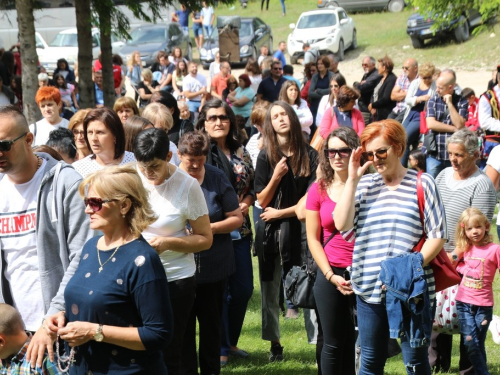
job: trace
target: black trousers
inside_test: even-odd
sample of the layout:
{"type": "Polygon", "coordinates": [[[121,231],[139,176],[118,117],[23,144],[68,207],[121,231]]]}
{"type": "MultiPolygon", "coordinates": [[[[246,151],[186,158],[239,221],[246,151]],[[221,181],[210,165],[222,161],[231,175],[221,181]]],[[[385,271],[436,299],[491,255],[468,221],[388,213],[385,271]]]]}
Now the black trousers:
{"type": "Polygon", "coordinates": [[[193,307],[189,316],[186,328],[182,351],[182,364],[181,375],[198,375],[198,360],[199,358],[200,375],[220,375],[221,325],[223,298],[226,283],[226,279],[223,280],[212,283],[198,284],[196,287],[196,295],[193,307]],[[199,326],[199,351],[197,356],[196,347],[196,320],[198,320],[199,326]]]}
{"type": "Polygon", "coordinates": [[[187,278],[169,282],[169,288],[170,298],[173,314],[173,319],[174,327],[172,339],[168,347],[163,350],[164,359],[168,370],[169,375],[181,375],[182,349],[187,323],[195,300],[196,286],[195,276],[187,278]]]}
{"type": "MultiPolygon", "coordinates": [[[[266,0],[261,0],[261,12],[263,9],[264,3],[266,0]]],[[[269,0],[267,0],[266,8],[266,10],[268,10],[269,4],[269,0]]]]}

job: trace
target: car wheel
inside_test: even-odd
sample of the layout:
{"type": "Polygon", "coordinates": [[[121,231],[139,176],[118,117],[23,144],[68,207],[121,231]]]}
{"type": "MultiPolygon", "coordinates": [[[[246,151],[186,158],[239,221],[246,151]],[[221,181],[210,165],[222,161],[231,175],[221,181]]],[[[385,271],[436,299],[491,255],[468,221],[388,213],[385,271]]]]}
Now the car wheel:
{"type": "Polygon", "coordinates": [[[337,54],[338,59],[339,61],[343,61],[345,56],[344,51],[344,43],[342,39],[339,42],[339,48],[337,54]]]}
{"type": "Polygon", "coordinates": [[[411,37],[412,46],[416,49],[419,49],[424,47],[424,41],[416,37],[411,37]]]}
{"type": "Polygon", "coordinates": [[[269,40],[269,45],[268,47],[269,53],[272,57],[273,53],[273,40],[272,36],[269,40]]]}
{"type": "Polygon", "coordinates": [[[458,24],[454,31],[454,35],[457,42],[461,43],[466,41],[469,39],[470,35],[469,25],[467,20],[466,20],[464,16],[461,16],[459,19],[458,24]]]}
{"type": "Polygon", "coordinates": [[[292,65],[297,64],[298,62],[298,56],[292,55],[290,57],[290,61],[292,65]]]}
{"type": "Polygon", "coordinates": [[[404,0],[391,0],[388,5],[388,10],[391,12],[401,12],[404,8],[405,5],[404,0]]]}
{"type": "Polygon", "coordinates": [[[351,49],[354,50],[358,47],[357,38],[357,33],[355,29],[353,31],[352,43],[351,44],[351,49]]]}
{"type": "Polygon", "coordinates": [[[192,54],[192,46],[190,42],[188,45],[188,50],[187,57],[188,61],[193,61],[192,54]]]}

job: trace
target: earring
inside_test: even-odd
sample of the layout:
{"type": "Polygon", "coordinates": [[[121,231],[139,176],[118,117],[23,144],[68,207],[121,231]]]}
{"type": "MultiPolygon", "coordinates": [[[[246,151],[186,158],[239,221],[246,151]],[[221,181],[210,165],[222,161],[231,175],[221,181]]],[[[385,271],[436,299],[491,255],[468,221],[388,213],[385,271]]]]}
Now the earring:
{"type": "Polygon", "coordinates": [[[125,218],[126,216],[127,215],[122,214],[122,218],[125,218]]]}

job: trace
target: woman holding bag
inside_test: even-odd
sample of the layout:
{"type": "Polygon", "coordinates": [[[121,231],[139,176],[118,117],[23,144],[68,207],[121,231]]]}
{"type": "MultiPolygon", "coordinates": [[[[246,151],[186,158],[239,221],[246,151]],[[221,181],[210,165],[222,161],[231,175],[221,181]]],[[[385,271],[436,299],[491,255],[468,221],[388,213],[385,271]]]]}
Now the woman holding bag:
{"type": "MultiPolygon", "coordinates": [[[[394,120],[385,120],[370,124],[361,134],[361,147],[353,151],[350,159],[348,176],[343,192],[334,210],[335,226],[340,231],[354,230],[356,241],[354,246],[352,272],[352,288],[357,297],[357,307],[359,336],[362,353],[360,375],[383,375],[386,362],[389,336],[389,324],[400,323],[403,327],[411,325],[407,317],[389,319],[385,304],[386,289],[382,284],[380,276],[382,262],[401,256],[401,259],[418,259],[423,270],[427,284],[426,292],[429,302],[435,299],[433,271],[428,264],[440,251],[447,237],[443,206],[434,181],[429,175],[423,174],[421,178],[425,193],[424,227],[422,227],[417,196],[417,172],[403,167],[400,160],[406,145],[406,134],[401,124],[394,120]],[[427,237],[420,254],[412,255],[415,247],[424,233],[427,237]],[[371,164],[377,173],[363,175],[371,164]],[[361,163],[361,156],[368,162],[361,163]]],[[[402,330],[400,337],[404,361],[408,374],[431,375],[431,370],[427,353],[430,337],[432,318],[420,324],[417,336],[410,336],[410,332],[402,330]]],[[[429,303],[423,308],[432,309],[429,303]]],[[[424,312],[430,315],[431,311],[424,312]]]]}
{"type": "Polygon", "coordinates": [[[335,223],[331,214],[340,198],[344,189],[348,176],[349,159],[353,150],[357,149],[360,145],[359,138],[354,130],[345,127],[341,127],[334,130],[326,139],[323,151],[319,156],[321,173],[322,177],[316,182],[312,184],[308,192],[306,206],[306,223],[308,243],[309,248],[319,269],[314,287],[314,295],[323,333],[323,345],[321,355],[321,370],[323,375],[341,374],[348,375],[355,375],[355,328],[351,315],[350,307],[356,302],[349,281],[349,273],[345,271],[352,263],[353,242],[346,242],[342,236],[335,227],[335,223]]]}

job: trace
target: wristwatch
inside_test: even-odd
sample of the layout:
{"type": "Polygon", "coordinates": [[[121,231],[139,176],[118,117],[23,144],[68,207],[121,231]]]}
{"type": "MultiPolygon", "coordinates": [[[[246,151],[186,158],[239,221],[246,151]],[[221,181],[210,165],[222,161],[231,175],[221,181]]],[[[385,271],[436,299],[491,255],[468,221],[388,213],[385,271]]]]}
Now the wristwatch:
{"type": "Polygon", "coordinates": [[[455,262],[459,260],[459,258],[457,254],[453,251],[451,252],[452,256],[452,260],[455,262]]]}
{"type": "Polygon", "coordinates": [[[94,340],[98,342],[102,342],[104,338],[103,333],[103,325],[100,324],[97,329],[93,337],[94,340]]]}

